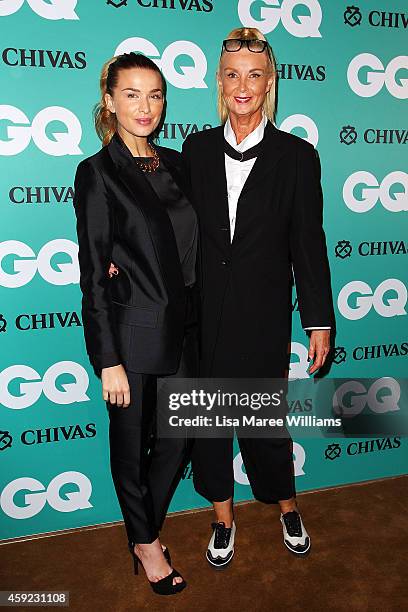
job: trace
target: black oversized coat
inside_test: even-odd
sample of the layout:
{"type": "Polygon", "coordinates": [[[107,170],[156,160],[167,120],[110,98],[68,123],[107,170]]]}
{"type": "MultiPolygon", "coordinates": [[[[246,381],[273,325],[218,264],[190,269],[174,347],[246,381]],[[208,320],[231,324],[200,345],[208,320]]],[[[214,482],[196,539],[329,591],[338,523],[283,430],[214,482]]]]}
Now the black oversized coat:
{"type": "Polygon", "coordinates": [[[201,375],[218,377],[283,377],[287,370],[290,356],[292,263],[296,286],[302,327],[321,326],[335,326],[329,267],[322,221],[322,198],[319,157],[313,146],[299,137],[280,131],[269,121],[266,127],[261,151],[242,190],[238,203],[234,237],[231,245],[223,141],[223,126],[189,135],[183,144],[183,156],[189,172],[192,201],[199,216],[200,230],[201,305],[202,320],[201,341],[201,375]]]}

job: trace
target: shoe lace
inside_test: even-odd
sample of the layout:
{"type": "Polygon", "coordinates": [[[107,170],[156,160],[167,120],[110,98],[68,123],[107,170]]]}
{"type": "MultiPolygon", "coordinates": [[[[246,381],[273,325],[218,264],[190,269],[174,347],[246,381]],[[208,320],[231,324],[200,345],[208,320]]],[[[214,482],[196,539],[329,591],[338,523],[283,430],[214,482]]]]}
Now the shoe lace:
{"type": "Polygon", "coordinates": [[[231,533],[231,528],[226,528],[224,522],[220,522],[216,523],[212,523],[212,527],[215,531],[215,536],[214,547],[218,549],[224,549],[228,547],[230,539],[231,533]]]}
{"type": "Polygon", "coordinates": [[[293,537],[300,537],[302,534],[301,524],[299,512],[293,511],[283,514],[283,518],[285,523],[288,534],[293,537]]]}

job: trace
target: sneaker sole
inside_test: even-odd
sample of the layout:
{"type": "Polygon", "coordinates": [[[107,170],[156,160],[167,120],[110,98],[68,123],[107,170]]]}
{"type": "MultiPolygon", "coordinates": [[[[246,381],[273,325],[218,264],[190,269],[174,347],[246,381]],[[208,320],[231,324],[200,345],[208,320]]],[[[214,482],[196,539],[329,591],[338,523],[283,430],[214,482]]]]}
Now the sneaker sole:
{"type": "Polygon", "coordinates": [[[209,564],[215,569],[220,570],[226,569],[231,562],[234,556],[235,552],[235,550],[233,550],[233,552],[230,558],[224,563],[220,564],[216,564],[209,559],[206,552],[206,559],[209,564]]]}
{"type": "Polygon", "coordinates": [[[308,548],[303,551],[297,551],[293,549],[287,544],[285,540],[284,539],[284,543],[287,549],[293,554],[297,556],[304,556],[308,554],[311,548],[311,544],[310,539],[308,548]]]}

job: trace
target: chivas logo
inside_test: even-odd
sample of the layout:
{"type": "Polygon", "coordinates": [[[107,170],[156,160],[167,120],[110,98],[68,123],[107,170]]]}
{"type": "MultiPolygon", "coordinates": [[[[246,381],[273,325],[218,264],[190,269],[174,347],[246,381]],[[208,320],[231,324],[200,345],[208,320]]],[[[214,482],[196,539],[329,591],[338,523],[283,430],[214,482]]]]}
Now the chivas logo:
{"type": "Polygon", "coordinates": [[[378,439],[362,440],[358,442],[353,442],[348,445],[347,450],[347,455],[355,455],[379,451],[390,450],[401,447],[401,441],[399,437],[390,438],[386,438],[378,439]]]}
{"type": "Polygon", "coordinates": [[[162,128],[159,134],[165,139],[175,139],[180,137],[184,140],[188,135],[194,133],[204,130],[212,128],[212,124],[203,124],[200,128],[197,124],[193,124],[187,123],[188,124],[178,123],[164,123],[162,128]]]}
{"type": "Polygon", "coordinates": [[[26,445],[31,445],[54,442],[58,442],[72,440],[90,438],[95,437],[97,433],[95,423],[89,423],[84,426],[78,424],[66,426],[48,427],[44,429],[30,429],[21,433],[21,442],[26,445]]]}
{"type": "Polygon", "coordinates": [[[350,241],[346,240],[342,240],[337,242],[337,244],[335,248],[335,256],[344,259],[351,256],[352,251],[352,247],[350,241]]]}
{"type": "Polygon", "coordinates": [[[75,311],[71,312],[67,311],[68,312],[22,314],[18,315],[16,318],[16,325],[17,329],[24,331],[32,329],[52,329],[60,327],[63,328],[69,328],[73,326],[78,327],[82,326],[82,324],[79,316],[75,311]]]}
{"type": "Polygon", "coordinates": [[[408,353],[408,342],[403,342],[399,344],[394,343],[377,345],[355,347],[353,351],[353,359],[358,361],[372,359],[395,357],[405,357],[408,353]]]}
{"type": "Polygon", "coordinates": [[[107,0],[107,5],[110,5],[116,7],[114,8],[119,8],[123,6],[127,5],[127,0],[107,0]]]}
{"type": "Polygon", "coordinates": [[[333,362],[337,365],[338,365],[345,362],[347,354],[345,348],[343,347],[335,347],[334,351],[333,352],[333,362]]]}
{"type": "MultiPolygon", "coordinates": [[[[207,13],[213,11],[213,0],[149,0],[146,4],[144,0],[134,0],[140,8],[165,9],[175,10],[179,8],[184,11],[190,11],[194,10],[207,13]]],[[[107,5],[110,5],[116,8],[119,8],[123,6],[127,6],[127,0],[107,0],[107,5]]]]}
{"type": "Polygon", "coordinates": [[[343,126],[340,132],[340,143],[348,145],[353,144],[357,141],[357,132],[355,128],[355,127],[349,125],[347,126],[343,126]]]}
{"type": "Polygon", "coordinates": [[[305,398],[302,404],[302,400],[296,399],[298,400],[293,400],[288,403],[289,411],[289,412],[293,413],[306,412],[311,412],[313,409],[313,402],[312,398],[305,398]]]}
{"type": "Polygon", "coordinates": [[[13,186],[9,191],[9,199],[14,204],[33,204],[66,203],[72,203],[74,195],[74,189],[70,186],[13,186]]]}
{"type": "Polygon", "coordinates": [[[12,446],[12,437],[9,431],[1,431],[0,429],[0,451],[2,451],[12,446]]]}
{"type": "Polygon", "coordinates": [[[331,460],[333,460],[341,456],[341,448],[339,444],[337,443],[333,443],[329,445],[328,445],[325,451],[325,458],[331,460]]]}
{"type": "Polygon", "coordinates": [[[324,81],[326,77],[325,70],[325,66],[321,65],[314,67],[310,65],[284,64],[278,64],[277,69],[280,79],[286,79],[293,80],[291,79],[317,81],[324,81]]]}
{"type": "Polygon", "coordinates": [[[345,11],[344,14],[344,23],[349,26],[354,27],[361,24],[362,19],[362,15],[360,10],[358,7],[354,6],[348,6],[345,11]]]}
{"type": "Polygon", "coordinates": [[[364,141],[369,144],[408,144],[408,130],[400,129],[378,129],[368,128],[364,133],[364,141]]]}
{"type": "Polygon", "coordinates": [[[73,54],[68,51],[41,49],[29,49],[8,47],[4,49],[1,56],[4,63],[9,66],[36,67],[69,68],[83,69],[87,66],[85,52],[79,50],[73,54]]]}
{"type": "MultiPolygon", "coordinates": [[[[377,241],[369,242],[365,241],[358,244],[357,251],[359,255],[365,257],[370,256],[393,255],[408,255],[408,243],[402,240],[391,240],[389,241],[377,241]]],[[[335,256],[344,259],[351,256],[353,248],[349,240],[340,240],[335,247],[335,256]]]]}

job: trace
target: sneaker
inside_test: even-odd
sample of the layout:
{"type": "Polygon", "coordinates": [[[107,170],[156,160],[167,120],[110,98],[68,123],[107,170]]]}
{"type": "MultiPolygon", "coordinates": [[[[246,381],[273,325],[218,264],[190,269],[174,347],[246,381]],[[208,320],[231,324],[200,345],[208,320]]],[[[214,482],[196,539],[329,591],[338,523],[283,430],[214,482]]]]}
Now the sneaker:
{"type": "Polygon", "coordinates": [[[290,551],[296,554],[304,554],[309,550],[311,545],[310,538],[303,524],[300,514],[295,510],[280,515],[280,520],[282,524],[283,530],[284,543],[290,551]]]}
{"type": "Polygon", "coordinates": [[[207,560],[213,567],[220,568],[226,567],[230,562],[234,554],[234,543],[236,528],[234,521],[231,528],[226,528],[224,522],[212,522],[213,533],[209,543],[206,555],[207,560]]]}

